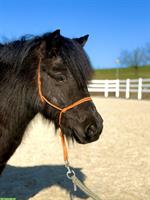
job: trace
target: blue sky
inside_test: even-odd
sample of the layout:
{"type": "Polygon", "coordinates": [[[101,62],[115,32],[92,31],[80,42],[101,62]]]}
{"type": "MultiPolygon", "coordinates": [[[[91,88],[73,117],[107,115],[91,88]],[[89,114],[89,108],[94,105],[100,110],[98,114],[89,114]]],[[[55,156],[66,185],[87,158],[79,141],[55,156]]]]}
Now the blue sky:
{"type": "Polygon", "coordinates": [[[90,58],[92,63],[95,68],[110,68],[116,66],[115,61],[120,54],[120,50],[130,50],[145,45],[145,43],[150,42],[150,0],[23,0],[0,0],[0,36],[1,40],[5,38],[12,39],[25,34],[40,34],[48,31],[52,31],[59,28],[62,34],[68,37],[78,37],[86,34],[90,34],[89,40],[85,48],[90,58]]]}

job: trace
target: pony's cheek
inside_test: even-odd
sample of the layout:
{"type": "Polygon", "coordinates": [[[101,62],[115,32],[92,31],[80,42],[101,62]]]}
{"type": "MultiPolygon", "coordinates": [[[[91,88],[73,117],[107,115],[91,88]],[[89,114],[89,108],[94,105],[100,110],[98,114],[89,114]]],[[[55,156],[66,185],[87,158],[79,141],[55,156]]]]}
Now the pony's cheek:
{"type": "Polygon", "coordinates": [[[57,98],[53,96],[51,99],[52,99],[53,104],[58,105],[59,103],[57,98]]]}

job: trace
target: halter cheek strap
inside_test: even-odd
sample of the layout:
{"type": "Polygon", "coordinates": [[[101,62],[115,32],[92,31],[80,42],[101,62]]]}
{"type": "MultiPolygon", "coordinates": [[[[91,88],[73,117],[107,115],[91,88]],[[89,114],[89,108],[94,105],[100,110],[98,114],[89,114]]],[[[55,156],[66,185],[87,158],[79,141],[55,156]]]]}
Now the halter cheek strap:
{"type": "Polygon", "coordinates": [[[60,133],[63,149],[64,157],[64,161],[67,162],[68,160],[68,153],[66,144],[63,132],[62,132],[61,128],[62,114],[71,109],[85,102],[92,101],[91,97],[86,97],[79,100],[63,108],[60,107],[52,103],[43,95],[42,90],[41,73],[40,74],[41,58],[38,65],[38,92],[40,99],[42,103],[46,102],[47,104],[60,111],[59,116],[59,123],[60,133]]]}

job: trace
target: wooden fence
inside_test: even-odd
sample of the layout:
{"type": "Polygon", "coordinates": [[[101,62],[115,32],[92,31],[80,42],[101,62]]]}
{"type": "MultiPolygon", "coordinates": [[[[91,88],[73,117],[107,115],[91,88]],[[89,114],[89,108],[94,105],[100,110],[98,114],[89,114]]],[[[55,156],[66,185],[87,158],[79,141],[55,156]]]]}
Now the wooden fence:
{"type": "Polygon", "coordinates": [[[121,93],[125,93],[125,98],[130,98],[132,92],[133,93],[137,94],[137,99],[142,99],[143,95],[147,93],[150,94],[150,78],[141,78],[137,79],[133,79],[119,80],[120,79],[112,80],[91,80],[88,85],[88,88],[89,92],[100,93],[104,93],[104,96],[107,97],[109,96],[109,93],[115,93],[115,96],[119,98],[121,93]]]}

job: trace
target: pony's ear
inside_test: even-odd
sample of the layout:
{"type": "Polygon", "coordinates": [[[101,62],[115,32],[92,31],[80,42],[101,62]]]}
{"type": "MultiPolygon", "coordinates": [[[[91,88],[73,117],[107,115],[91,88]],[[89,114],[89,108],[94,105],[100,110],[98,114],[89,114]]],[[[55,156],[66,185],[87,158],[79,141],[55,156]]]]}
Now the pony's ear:
{"type": "Polygon", "coordinates": [[[55,31],[51,33],[51,37],[54,39],[58,38],[59,36],[60,38],[60,29],[59,29],[55,30],[55,31]]]}
{"type": "Polygon", "coordinates": [[[78,38],[74,38],[74,40],[78,42],[82,47],[84,46],[88,39],[89,35],[85,35],[85,36],[78,38]]]}
{"type": "Polygon", "coordinates": [[[51,45],[51,49],[59,49],[60,45],[60,30],[59,29],[51,33],[49,40],[50,40],[49,43],[51,45]]]}
{"type": "Polygon", "coordinates": [[[43,37],[40,45],[40,51],[42,55],[50,57],[56,56],[58,51],[59,51],[61,45],[60,38],[61,38],[60,34],[60,30],[57,30],[51,33],[47,33],[42,36],[43,37]]]}
{"type": "Polygon", "coordinates": [[[46,47],[47,47],[46,49],[50,57],[56,56],[60,49],[61,43],[61,38],[60,31],[59,29],[57,30],[53,31],[55,32],[50,33],[46,40],[46,47]]]}

